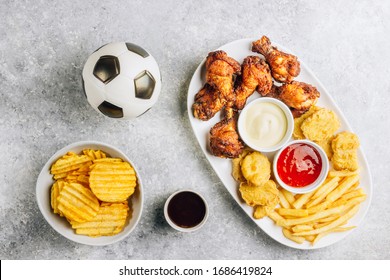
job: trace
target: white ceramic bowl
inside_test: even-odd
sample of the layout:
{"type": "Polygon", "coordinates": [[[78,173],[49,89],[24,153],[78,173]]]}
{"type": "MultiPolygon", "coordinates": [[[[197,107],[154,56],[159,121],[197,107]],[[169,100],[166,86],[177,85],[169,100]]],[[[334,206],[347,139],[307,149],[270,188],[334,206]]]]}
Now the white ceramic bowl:
{"type": "Polygon", "coordinates": [[[247,104],[241,112],[239,116],[238,123],[238,129],[241,139],[251,148],[257,151],[264,152],[272,152],[276,151],[286,144],[291,138],[293,132],[294,124],[294,119],[290,109],[282,102],[274,98],[262,97],[263,98],[258,98],[247,104]],[[279,142],[272,146],[268,147],[264,147],[260,146],[250,137],[246,131],[246,127],[245,122],[247,117],[247,113],[250,108],[259,103],[271,103],[275,105],[280,108],[283,112],[285,116],[286,120],[286,125],[287,125],[285,134],[283,138],[279,142]]]}
{"type": "Polygon", "coordinates": [[[46,220],[58,233],[71,240],[83,244],[95,246],[103,246],[117,242],[125,238],[133,231],[140,219],[142,213],[143,203],[143,187],[139,173],[135,166],[123,152],[116,148],[108,144],[92,141],[83,141],[71,144],[57,151],[47,162],[42,169],[38,177],[36,187],[36,196],[39,209],[46,220]],[[112,157],[118,157],[130,163],[136,172],[137,178],[137,186],[134,194],[129,199],[129,206],[132,210],[124,229],[119,234],[112,236],[95,237],[95,238],[82,235],[77,235],[65,218],[53,213],[50,203],[50,197],[51,187],[54,182],[49,170],[52,164],[63,155],[70,151],[78,153],[87,148],[94,149],[98,149],[103,151],[112,157]]]}
{"type": "Polygon", "coordinates": [[[324,150],[320,146],[313,142],[308,140],[296,140],[290,142],[283,147],[275,154],[273,162],[273,173],[276,180],[280,186],[289,191],[293,193],[300,194],[307,193],[313,191],[319,187],[323,183],[326,178],[328,174],[329,168],[329,161],[327,156],[324,150]],[[322,164],[322,168],[320,174],[316,180],[311,184],[305,187],[294,187],[290,186],[282,181],[278,174],[277,169],[277,163],[280,155],[284,149],[293,144],[300,144],[300,143],[309,145],[315,148],[319,153],[321,158],[322,164]]]}
{"type": "Polygon", "coordinates": [[[185,190],[180,190],[175,192],[169,196],[169,197],[166,201],[164,207],[164,215],[167,222],[170,226],[178,231],[183,232],[192,232],[197,230],[201,228],[206,222],[208,218],[209,213],[208,206],[207,202],[203,196],[197,192],[194,191],[189,189],[183,189],[185,190]],[[202,221],[197,225],[193,227],[189,228],[187,228],[181,227],[175,224],[170,218],[168,214],[168,206],[172,198],[176,195],[183,192],[191,192],[199,196],[203,201],[205,205],[205,215],[202,221]]]}

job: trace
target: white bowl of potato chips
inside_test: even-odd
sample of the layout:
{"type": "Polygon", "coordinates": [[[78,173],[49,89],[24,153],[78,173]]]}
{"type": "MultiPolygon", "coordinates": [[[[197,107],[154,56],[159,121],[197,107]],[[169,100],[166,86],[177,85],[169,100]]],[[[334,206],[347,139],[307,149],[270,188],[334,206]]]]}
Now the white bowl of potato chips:
{"type": "Polygon", "coordinates": [[[90,141],[83,141],[71,144],[63,148],[54,154],[44,166],[38,177],[36,188],[36,193],[39,209],[49,224],[59,233],[72,241],[87,245],[100,246],[111,244],[122,240],[134,230],[141,217],[143,205],[143,195],[141,179],[134,165],[126,155],[118,149],[105,143],[90,141]]]}

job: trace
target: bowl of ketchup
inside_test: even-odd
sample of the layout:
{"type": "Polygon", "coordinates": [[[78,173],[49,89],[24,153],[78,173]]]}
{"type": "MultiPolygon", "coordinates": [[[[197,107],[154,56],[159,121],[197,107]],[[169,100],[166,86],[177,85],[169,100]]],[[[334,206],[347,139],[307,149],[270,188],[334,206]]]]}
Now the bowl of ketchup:
{"type": "Polygon", "coordinates": [[[327,176],[329,168],[329,162],[326,154],[322,148],[315,143],[308,140],[295,140],[287,144],[276,153],[273,163],[273,170],[275,178],[281,187],[293,193],[303,194],[313,191],[323,183],[327,176]]]}

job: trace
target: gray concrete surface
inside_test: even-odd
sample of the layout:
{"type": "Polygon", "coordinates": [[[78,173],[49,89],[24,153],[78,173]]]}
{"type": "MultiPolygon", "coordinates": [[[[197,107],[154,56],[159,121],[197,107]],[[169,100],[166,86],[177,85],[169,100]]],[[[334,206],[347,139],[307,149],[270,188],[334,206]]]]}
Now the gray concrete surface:
{"type": "Polygon", "coordinates": [[[390,174],[389,124],[390,60],[390,1],[248,1],[174,1],[24,1],[0,1],[0,173],[0,259],[390,259],[390,174]],[[250,221],[224,188],[201,152],[191,129],[186,110],[187,89],[193,72],[210,50],[236,39],[261,36],[263,34],[290,48],[310,67],[332,95],[359,136],[373,174],[374,194],[370,210],[361,226],[343,241],[327,248],[311,251],[294,250],[276,243],[250,221]],[[67,240],[53,230],[40,213],[35,198],[35,183],[42,166],[58,149],[72,142],[89,139],[107,142],[125,151],[138,167],[144,182],[146,198],[143,217],[138,227],[126,240],[110,246],[100,247],[83,246],[67,240]],[[112,120],[99,115],[89,105],[83,95],[81,83],[81,72],[88,55],[101,45],[113,41],[130,41],[141,45],[150,50],[160,65],[163,78],[163,87],[159,102],[151,111],[132,122],[112,120]],[[162,210],[165,199],[175,190],[188,187],[198,189],[209,200],[211,213],[208,223],[200,231],[193,234],[180,234],[171,229],[164,221],[162,210]]]}

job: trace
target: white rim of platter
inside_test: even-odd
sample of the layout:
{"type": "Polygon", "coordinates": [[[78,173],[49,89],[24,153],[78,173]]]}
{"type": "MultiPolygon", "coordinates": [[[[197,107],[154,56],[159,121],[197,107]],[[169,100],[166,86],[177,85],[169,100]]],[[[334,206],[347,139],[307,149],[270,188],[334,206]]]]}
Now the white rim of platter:
{"type": "MultiPolygon", "coordinates": [[[[317,249],[331,245],[343,239],[355,229],[343,232],[329,234],[318,241],[314,246],[307,242],[299,245],[283,236],[282,228],[278,226],[268,217],[258,220],[253,218],[253,208],[249,206],[239,197],[237,189],[238,184],[231,175],[232,167],[231,160],[219,158],[212,155],[209,151],[209,132],[215,123],[222,119],[219,112],[210,121],[202,121],[194,118],[192,111],[192,105],[196,94],[203,86],[205,82],[205,58],[200,64],[194,73],[189,86],[187,100],[187,107],[189,118],[193,131],[204,154],[225,187],[235,200],[254,223],[273,239],[280,243],[292,248],[301,249],[317,249]]],[[[301,67],[300,75],[295,80],[311,84],[317,88],[321,95],[316,105],[333,110],[339,118],[341,126],[338,132],[346,130],[353,132],[348,122],[329,93],[308,67],[299,59],[301,67]]],[[[358,226],[364,218],[369,208],[371,201],[373,188],[370,170],[365,156],[361,147],[358,150],[358,158],[360,174],[360,185],[367,195],[367,199],[362,203],[358,212],[354,217],[349,220],[348,225],[358,226]]],[[[255,38],[247,38],[234,41],[219,47],[218,50],[224,50],[231,57],[242,63],[243,59],[250,55],[260,55],[251,51],[251,45],[255,38]]],[[[282,46],[273,42],[273,45],[286,52],[294,54],[295,53],[282,46]]],[[[256,92],[248,99],[247,103],[261,96],[256,92]]],[[[270,158],[271,162],[274,154],[274,153],[264,153],[270,158]]]]}

